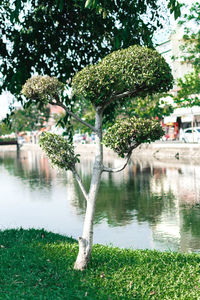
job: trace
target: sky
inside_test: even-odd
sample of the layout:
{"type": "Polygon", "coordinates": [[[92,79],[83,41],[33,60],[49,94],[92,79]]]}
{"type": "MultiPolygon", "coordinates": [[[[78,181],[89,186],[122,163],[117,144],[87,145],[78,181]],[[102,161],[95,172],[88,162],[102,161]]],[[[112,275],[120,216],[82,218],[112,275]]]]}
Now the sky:
{"type": "MultiPolygon", "coordinates": [[[[6,113],[8,113],[8,108],[9,104],[12,100],[12,95],[6,92],[4,93],[0,96],[0,120],[6,116],[6,113]]],[[[197,1],[189,0],[179,0],[180,3],[184,3],[190,6],[192,2],[193,3],[197,1]]],[[[175,26],[176,22],[174,20],[172,16],[171,15],[171,20],[170,20],[172,24],[172,26],[175,26]]],[[[158,33],[162,35],[162,31],[161,33],[158,33]]],[[[161,37],[160,35],[159,40],[161,37]]]]}
{"type": "Polygon", "coordinates": [[[8,107],[10,102],[12,98],[12,95],[8,95],[10,94],[5,92],[0,96],[0,119],[1,119],[6,116],[6,113],[8,113],[8,107]]]}
{"type": "Polygon", "coordinates": [[[4,94],[0,96],[0,119],[4,117],[8,111],[8,98],[6,94],[7,93],[2,93],[4,94]]]}

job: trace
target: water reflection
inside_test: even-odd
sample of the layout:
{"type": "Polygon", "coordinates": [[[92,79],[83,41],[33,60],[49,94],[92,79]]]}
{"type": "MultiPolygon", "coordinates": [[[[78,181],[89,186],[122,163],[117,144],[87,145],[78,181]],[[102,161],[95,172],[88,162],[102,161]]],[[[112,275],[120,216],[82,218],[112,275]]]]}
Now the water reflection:
{"type": "MultiPolygon", "coordinates": [[[[200,251],[200,166],[198,162],[171,160],[167,161],[151,160],[134,158],[126,169],[120,173],[103,173],[99,196],[97,202],[95,220],[95,242],[102,243],[110,243],[122,247],[145,248],[155,248],[163,250],[200,251]]],[[[45,156],[38,151],[21,151],[20,156],[11,152],[0,152],[0,186],[2,193],[0,204],[0,228],[25,226],[25,228],[32,227],[43,227],[50,230],[71,235],[77,238],[81,231],[86,204],[77,185],[74,181],[70,172],[60,172],[56,169],[52,169],[45,156]],[[17,201],[13,200],[17,195],[17,201]]],[[[91,176],[92,160],[83,157],[82,164],[78,167],[84,182],[88,189],[91,176]]],[[[122,162],[118,159],[107,158],[107,164],[115,168],[122,162]]]]}
{"type": "Polygon", "coordinates": [[[33,189],[37,188],[42,189],[46,187],[50,188],[51,184],[52,178],[56,176],[55,172],[53,172],[50,168],[48,161],[45,156],[40,156],[38,152],[29,151],[25,152],[21,152],[21,151],[17,153],[13,151],[8,152],[0,152],[0,165],[3,165],[6,170],[12,175],[18,177],[23,181],[29,184],[30,188],[33,189]]]}
{"type": "MultiPolygon", "coordinates": [[[[159,220],[162,212],[166,205],[170,208],[174,206],[173,201],[174,197],[172,192],[170,190],[165,193],[154,193],[151,189],[151,182],[155,174],[158,174],[158,170],[149,164],[150,163],[144,164],[138,161],[136,161],[129,164],[128,168],[122,174],[118,173],[112,173],[104,174],[102,180],[100,188],[99,196],[97,201],[96,210],[95,222],[98,223],[105,218],[110,226],[123,226],[131,223],[135,218],[139,224],[146,221],[151,225],[156,224],[159,220]]],[[[83,169],[82,178],[87,187],[90,181],[91,171],[91,166],[90,161],[84,161],[81,170],[83,169]],[[88,173],[84,172],[88,169],[88,173]]],[[[76,194],[80,194],[78,198],[74,199],[74,205],[76,205],[78,212],[84,214],[86,205],[77,185],[75,185],[76,189],[76,194]]],[[[162,175],[160,179],[162,183],[162,175]]]]}

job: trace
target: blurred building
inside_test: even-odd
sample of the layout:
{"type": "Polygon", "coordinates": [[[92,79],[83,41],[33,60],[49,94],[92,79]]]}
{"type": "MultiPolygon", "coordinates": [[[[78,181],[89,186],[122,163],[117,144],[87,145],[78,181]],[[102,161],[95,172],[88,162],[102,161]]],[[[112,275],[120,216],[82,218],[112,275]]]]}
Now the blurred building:
{"type": "Polygon", "coordinates": [[[165,59],[170,66],[172,70],[172,74],[175,80],[175,84],[173,89],[174,93],[177,89],[176,80],[179,78],[183,78],[185,74],[189,73],[193,71],[193,66],[189,63],[185,61],[180,57],[184,56],[182,55],[187,56],[187,53],[182,50],[181,48],[184,44],[183,38],[184,32],[182,27],[177,25],[175,29],[170,36],[169,39],[157,46],[157,50],[165,59]]]}
{"type": "MultiPolygon", "coordinates": [[[[170,36],[166,41],[157,46],[157,51],[163,56],[170,66],[172,71],[172,74],[175,80],[174,86],[170,93],[175,96],[178,90],[177,81],[178,78],[184,78],[184,74],[185,75],[192,72],[193,68],[192,64],[186,61],[183,61],[182,56],[186,57],[187,54],[184,49],[180,46],[184,45],[183,37],[184,33],[183,27],[176,25],[175,29],[170,36]]],[[[178,139],[180,134],[180,130],[186,128],[195,126],[200,127],[200,106],[193,106],[192,108],[188,107],[182,108],[175,108],[173,113],[169,116],[165,117],[163,121],[163,126],[165,130],[167,139],[178,139]]],[[[173,105],[173,101],[172,97],[168,97],[167,99],[169,103],[173,105]]]]}

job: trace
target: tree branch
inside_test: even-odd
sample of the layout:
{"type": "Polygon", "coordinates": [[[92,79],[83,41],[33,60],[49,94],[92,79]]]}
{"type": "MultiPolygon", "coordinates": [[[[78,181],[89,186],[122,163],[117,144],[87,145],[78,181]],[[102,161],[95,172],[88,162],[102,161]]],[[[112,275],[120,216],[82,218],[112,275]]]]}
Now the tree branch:
{"type": "Polygon", "coordinates": [[[87,202],[88,200],[88,193],[87,193],[80,177],[75,168],[72,170],[72,171],[75,178],[77,182],[78,183],[81,190],[87,202]]]}
{"type": "Polygon", "coordinates": [[[97,132],[96,128],[83,120],[76,115],[74,113],[67,109],[67,108],[62,102],[57,99],[56,98],[56,102],[50,101],[52,102],[48,102],[53,105],[57,105],[63,108],[65,111],[79,122],[88,127],[92,130],[92,131],[97,132]]]}
{"type": "Polygon", "coordinates": [[[126,163],[121,167],[113,169],[114,168],[110,168],[103,166],[103,172],[107,172],[114,173],[122,171],[127,165],[130,159],[132,152],[131,150],[127,155],[126,159],[126,163]]]}
{"type": "Polygon", "coordinates": [[[113,169],[115,168],[110,168],[103,166],[103,172],[107,172],[114,173],[122,171],[127,165],[131,157],[132,153],[132,152],[135,148],[139,146],[139,143],[137,143],[131,147],[126,157],[126,161],[124,165],[121,167],[117,168],[113,169]]]}
{"type": "Polygon", "coordinates": [[[110,97],[109,101],[105,103],[104,107],[103,105],[103,110],[108,106],[114,101],[120,99],[124,97],[130,96],[134,93],[129,91],[128,92],[124,92],[124,93],[118,95],[114,95],[110,97]]]}
{"type": "Polygon", "coordinates": [[[127,91],[120,94],[114,95],[111,97],[111,100],[121,99],[122,98],[130,96],[134,94],[136,90],[132,91],[127,91]]]}
{"type": "Polygon", "coordinates": [[[111,96],[109,101],[105,103],[104,107],[103,105],[103,109],[104,109],[114,101],[117,100],[127,97],[134,96],[134,93],[135,95],[137,91],[137,95],[139,91],[143,90],[143,87],[145,86],[139,86],[141,87],[137,87],[139,88],[134,90],[124,92],[120,94],[114,94],[111,96]]]}

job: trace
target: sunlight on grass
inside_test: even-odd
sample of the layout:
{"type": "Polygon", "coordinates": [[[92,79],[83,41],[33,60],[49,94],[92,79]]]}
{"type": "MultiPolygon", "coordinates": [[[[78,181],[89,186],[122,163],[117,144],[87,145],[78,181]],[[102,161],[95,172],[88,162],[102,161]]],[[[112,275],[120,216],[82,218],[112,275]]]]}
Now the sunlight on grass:
{"type": "Polygon", "coordinates": [[[8,230],[0,232],[0,299],[108,299],[198,299],[200,296],[200,256],[196,254],[185,254],[144,250],[132,250],[107,247],[100,245],[95,245],[92,254],[92,258],[87,270],[81,272],[73,270],[73,266],[78,250],[78,245],[75,240],[56,234],[46,232],[43,230],[8,230]]]}

